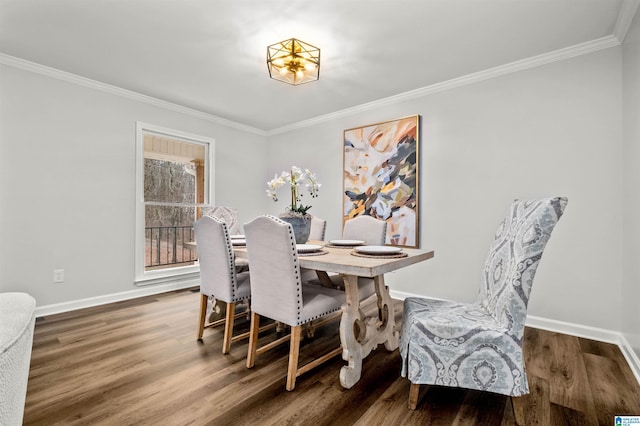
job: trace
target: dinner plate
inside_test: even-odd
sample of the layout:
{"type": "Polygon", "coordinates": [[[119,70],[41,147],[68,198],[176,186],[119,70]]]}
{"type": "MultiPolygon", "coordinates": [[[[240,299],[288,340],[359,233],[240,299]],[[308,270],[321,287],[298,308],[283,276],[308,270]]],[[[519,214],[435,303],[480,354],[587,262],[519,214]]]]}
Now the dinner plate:
{"type": "Polygon", "coordinates": [[[370,245],[368,246],[363,246],[355,247],[354,250],[359,253],[374,255],[382,255],[397,254],[402,252],[402,248],[397,247],[383,246],[376,246],[370,245]]]}
{"type": "Polygon", "coordinates": [[[236,235],[232,235],[231,234],[230,239],[234,240],[232,239],[245,239],[245,235],[238,234],[236,235]]]}
{"type": "Polygon", "coordinates": [[[231,241],[232,245],[237,246],[245,246],[246,244],[246,239],[242,238],[237,238],[239,239],[232,239],[231,241]]]}
{"type": "Polygon", "coordinates": [[[366,242],[362,240],[355,240],[345,239],[343,240],[330,240],[329,243],[335,245],[356,246],[362,245],[366,242]]]}
{"type": "Polygon", "coordinates": [[[297,244],[296,247],[298,252],[301,253],[309,253],[321,250],[322,246],[321,245],[309,244],[297,244]]]}

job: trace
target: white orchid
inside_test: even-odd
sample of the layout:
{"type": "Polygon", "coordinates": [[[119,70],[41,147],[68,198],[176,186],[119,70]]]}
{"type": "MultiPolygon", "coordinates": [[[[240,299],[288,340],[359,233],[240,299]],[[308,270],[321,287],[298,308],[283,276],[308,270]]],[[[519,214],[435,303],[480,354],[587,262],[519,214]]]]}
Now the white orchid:
{"type": "Polygon", "coordinates": [[[286,184],[290,184],[291,198],[291,203],[290,210],[304,215],[312,207],[300,205],[302,195],[299,188],[302,184],[310,194],[312,198],[317,198],[320,186],[315,175],[308,169],[303,170],[296,166],[292,166],[290,171],[283,171],[279,176],[276,173],[273,180],[267,182],[268,188],[266,192],[274,201],[278,201],[277,190],[282,186],[286,184]]]}

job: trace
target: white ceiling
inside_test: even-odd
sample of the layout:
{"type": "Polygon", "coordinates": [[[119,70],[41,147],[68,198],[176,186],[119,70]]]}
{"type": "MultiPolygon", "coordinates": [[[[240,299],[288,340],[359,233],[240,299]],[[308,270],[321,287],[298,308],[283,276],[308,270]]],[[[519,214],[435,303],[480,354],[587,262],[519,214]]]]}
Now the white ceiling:
{"type": "Polygon", "coordinates": [[[266,131],[272,130],[520,60],[614,35],[628,0],[328,0],[13,0],[0,0],[0,53],[36,63],[183,106],[266,131]],[[300,86],[292,86],[269,78],[265,62],[266,46],[293,36],[321,48],[320,80],[300,86]]]}

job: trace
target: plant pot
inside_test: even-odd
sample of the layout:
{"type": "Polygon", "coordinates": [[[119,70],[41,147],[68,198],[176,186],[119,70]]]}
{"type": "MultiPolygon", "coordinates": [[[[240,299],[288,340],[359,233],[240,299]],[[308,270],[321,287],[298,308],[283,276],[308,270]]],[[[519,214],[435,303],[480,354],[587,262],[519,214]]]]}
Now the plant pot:
{"type": "Polygon", "coordinates": [[[311,228],[311,215],[299,216],[294,216],[282,215],[280,219],[291,224],[295,237],[297,244],[305,244],[308,240],[311,228]]]}

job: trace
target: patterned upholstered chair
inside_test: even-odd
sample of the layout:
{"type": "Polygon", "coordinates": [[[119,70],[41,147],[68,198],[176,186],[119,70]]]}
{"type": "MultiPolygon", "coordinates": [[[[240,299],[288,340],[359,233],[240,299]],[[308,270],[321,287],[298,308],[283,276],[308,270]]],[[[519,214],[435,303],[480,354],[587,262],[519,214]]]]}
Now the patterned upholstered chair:
{"type": "Polygon", "coordinates": [[[194,223],[200,267],[200,291],[201,295],[198,334],[198,339],[202,339],[204,328],[225,324],[222,353],[229,353],[231,342],[239,339],[248,337],[248,333],[234,337],[232,335],[234,319],[241,314],[236,314],[236,305],[240,303],[248,303],[250,296],[250,276],[248,271],[236,273],[235,258],[227,225],[223,220],[210,216],[203,216],[194,223]],[[224,302],[226,306],[225,318],[205,325],[207,306],[211,297],[213,306],[217,302],[224,302]]]}
{"type": "Polygon", "coordinates": [[[247,368],[253,368],[256,356],[290,339],[290,348],[286,390],[294,390],[297,376],[341,353],[343,349],[339,347],[301,367],[298,367],[299,349],[303,325],[313,321],[317,327],[323,324],[322,318],[339,311],[346,300],[344,292],[310,284],[302,285],[294,232],[290,224],[272,216],[260,216],[244,226],[247,242],[247,250],[250,264],[252,305],[250,337],[247,360],[247,368]],[[258,329],[261,315],[291,327],[291,334],[258,348],[258,329]]]}
{"type": "Polygon", "coordinates": [[[343,239],[363,240],[367,245],[385,245],[386,241],[386,233],[387,223],[368,215],[361,215],[346,221],[343,228],[343,239]]]}
{"type": "MultiPolygon", "coordinates": [[[[404,316],[400,342],[402,361],[401,375],[411,381],[409,407],[415,410],[420,384],[440,385],[486,391],[516,397],[529,393],[522,349],[523,337],[529,297],[535,273],[545,247],[556,224],[562,215],[567,202],[564,197],[526,201],[514,201],[507,216],[500,225],[490,249],[483,273],[483,280],[477,302],[469,304],[418,298],[407,298],[404,302],[404,316]]],[[[516,419],[522,422],[522,415],[513,405],[516,419]]]]}
{"type": "Polygon", "coordinates": [[[237,214],[237,209],[232,207],[222,206],[206,206],[201,208],[201,215],[214,217],[223,221],[227,224],[228,230],[231,235],[236,235],[242,233],[237,214]]]}

